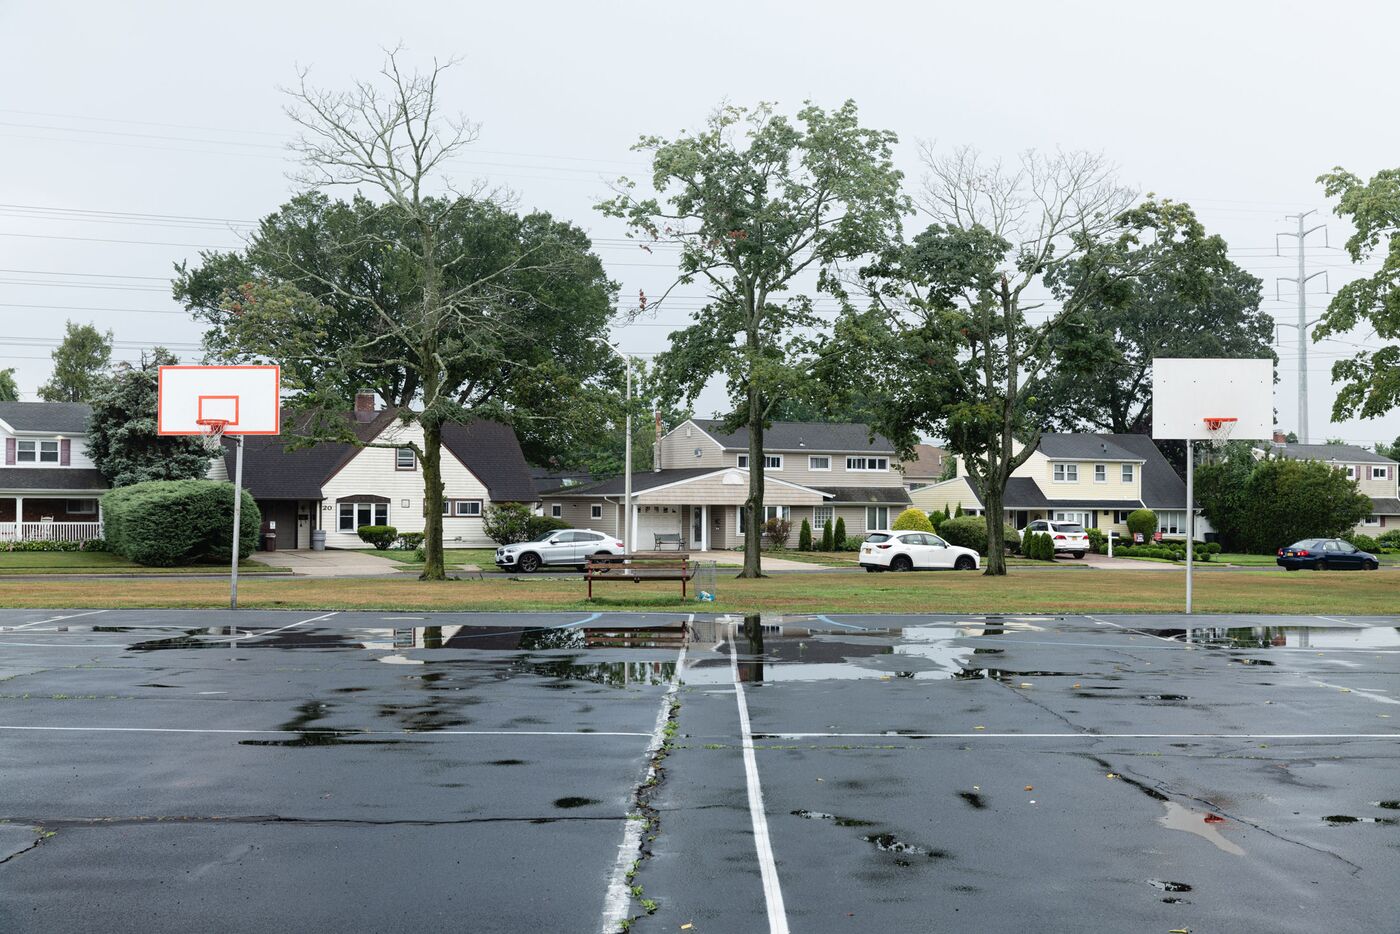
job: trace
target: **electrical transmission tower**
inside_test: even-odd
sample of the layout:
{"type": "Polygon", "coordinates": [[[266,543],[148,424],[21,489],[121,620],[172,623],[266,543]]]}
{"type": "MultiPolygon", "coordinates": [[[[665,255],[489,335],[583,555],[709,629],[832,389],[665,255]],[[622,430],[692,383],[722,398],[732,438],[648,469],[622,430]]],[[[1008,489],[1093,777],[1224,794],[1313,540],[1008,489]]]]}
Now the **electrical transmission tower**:
{"type": "Polygon", "coordinates": [[[1276,277],[1276,296],[1279,297],[1277,283],[1281,281],[1295,282],[1297,293],[1297,323],[1276,322],[1277,327],[1296,327],[1298,336],[1298,418],[1297,431],[1299,442],[1305,444],[1310,443],[1308,408],[1308,339],[1307,330],[1318,320],[1308,321],[1307,313],[1306,282],[1318,276],[1326,276],[1325,270],[1308,274],[1306,270],[1305,247],[1306,236],[1320,229],[1324,232],[1324,245],[1328,245],[1326,225],[1320,224],[1305,229],[1305,219],[1316,211],[1310,210],[1294,215],[1287,215],[1288,219],[1297,221],[1297,231],[1276,233],[1276,255],[1281,256],[1278,238],[1284,236],[1295,237],[1297,242],[1297,277],[1276,277]]]}

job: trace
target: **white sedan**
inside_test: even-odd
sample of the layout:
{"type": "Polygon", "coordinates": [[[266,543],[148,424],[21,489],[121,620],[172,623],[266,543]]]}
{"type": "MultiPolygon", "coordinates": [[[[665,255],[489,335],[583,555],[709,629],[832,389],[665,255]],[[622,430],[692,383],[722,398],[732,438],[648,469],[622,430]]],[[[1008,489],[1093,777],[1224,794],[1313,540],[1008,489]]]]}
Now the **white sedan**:
{"type": "Polygon", "coordinates": [[[869,533],[860,549],[860,564],[869,572],[935,569],[976,570],[980,564],[980,556],[975,550],[949,544],[935,534],[916,531],[900,531],[894,532],[879,531],[869,533]]]}

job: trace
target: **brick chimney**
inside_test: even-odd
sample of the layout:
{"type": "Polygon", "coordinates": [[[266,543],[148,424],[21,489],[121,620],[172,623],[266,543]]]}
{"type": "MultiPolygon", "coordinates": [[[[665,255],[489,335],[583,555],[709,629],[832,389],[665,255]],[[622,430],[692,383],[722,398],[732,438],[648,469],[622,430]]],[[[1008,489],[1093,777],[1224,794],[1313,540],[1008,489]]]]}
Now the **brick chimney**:
{"type": "Polygon", "coordinates": [[[1274,444],[1279,445],[1287,444],[1287,437],[1286,433],[1279,431],[1274,431],[1272,439],[1274,444]]]}
{"type": "Polygon", "coordinates": [[[372,390],[362,390],[356,393],[354,408],[354,414],[356,422],[369,422],[376,416],[376,396],[372,390]]]}
{"type": "Polygon", "coordinates": [[[654,436],[653,459],[653,472],[659,472],[661,469],[660,461],[661,457],[661,444],[663,433],[663,426],[661,414],[657,408],[654,412],[654,436]]]}

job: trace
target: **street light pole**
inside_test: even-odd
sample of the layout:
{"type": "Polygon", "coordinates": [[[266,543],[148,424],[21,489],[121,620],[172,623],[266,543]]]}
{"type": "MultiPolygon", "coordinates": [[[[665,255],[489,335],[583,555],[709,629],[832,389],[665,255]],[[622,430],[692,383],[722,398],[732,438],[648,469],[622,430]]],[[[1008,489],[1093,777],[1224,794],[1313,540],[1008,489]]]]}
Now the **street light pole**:
{"type": "Polygon", "coordinates": [[[624,360],[626,368],[625,457],[623,538],[625,551],[631,552],[635,550],[634,543],[635,526],[632,499],[632,450],[633,446],[632,417],[632,362],[630,357],[621,353],[616,347],[599,338],[594,339],[624,360]]]}

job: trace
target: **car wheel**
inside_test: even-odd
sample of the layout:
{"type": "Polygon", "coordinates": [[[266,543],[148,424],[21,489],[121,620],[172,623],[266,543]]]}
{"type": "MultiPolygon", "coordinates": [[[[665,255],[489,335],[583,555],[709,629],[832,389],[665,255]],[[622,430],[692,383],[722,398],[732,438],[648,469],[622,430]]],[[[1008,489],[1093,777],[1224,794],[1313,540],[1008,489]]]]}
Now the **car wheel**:
{"type": "Polygon", "coordinates": [[[892,560],[890,566],[890,571],[903,572],[912,570],[912,560],[906,555],[897,555],[892,560]]]}
{"type": "Polygon", "coordinates": [[[1373,570],[1378,570],[1379,565],[1377,561],[1370,561],[1365,564],[1365,569],[1375,571],[1373,570]]]}
{"type": "Polygon", "coordinates": [[[1313,564],[1313,569],[1323,571],[1329,570],[1329,564],[1325,561],[1318,561],[1313,564]]]}
{"type": "Polygon", "coordinates": [[[1299,570],[1299,568],[1292,566],[1284,566],[1284,571],[1291,572],[1299,570]]]}
{"type": "Polygon", "coordinates": [[[517,561],[516,566],[519,571],[523,573],[532,573],[539,569],[541,562],[539,556],[534,553],[525,553],[520,555],[517,561]]]}
{"type": "Polygon", "coordinates": [[[1078,551],[1073,553],[1073,558],[1082,560],[1085,556],[1086,553],[1082,551],[1078,551]]]}
{"type": "Polygon", "coordinates": [[[957,558],[953,569],[961,571],[973,570],[975,567],[975,561],[969,556],[964,555],[957,558]]]}
{"type": "Polygon", "coordinates": [[[880,569],[872,566],[868,566],[864,569],[869,573],[877,573],[880,569]]]}

